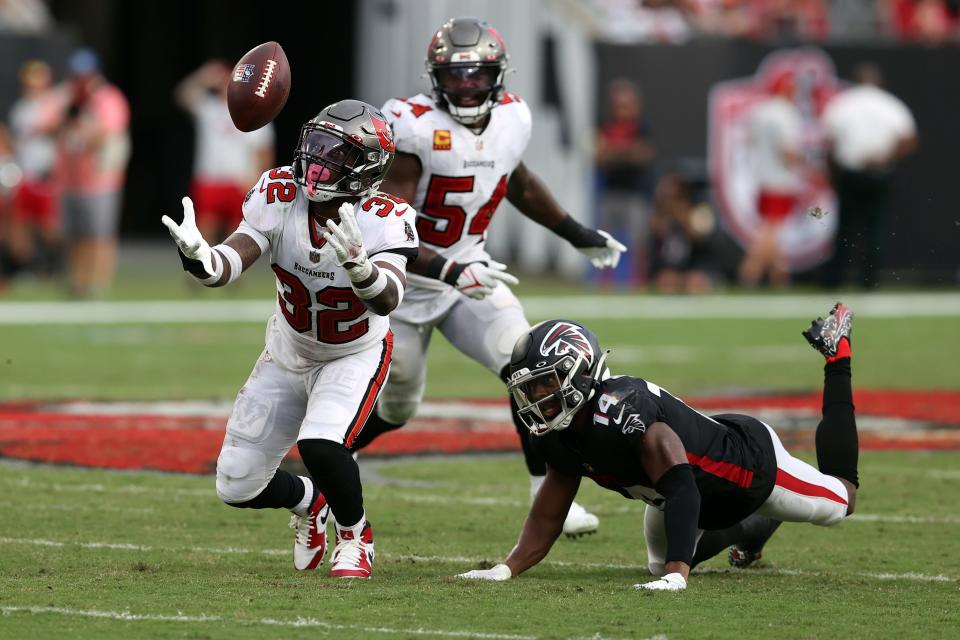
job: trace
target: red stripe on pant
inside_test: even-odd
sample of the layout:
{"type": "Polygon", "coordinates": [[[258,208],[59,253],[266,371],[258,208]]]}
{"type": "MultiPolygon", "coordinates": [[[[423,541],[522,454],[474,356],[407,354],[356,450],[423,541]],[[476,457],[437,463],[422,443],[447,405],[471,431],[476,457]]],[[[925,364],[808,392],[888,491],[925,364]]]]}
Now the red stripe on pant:
{"type": "Polygon", "coordinates": [[[688,451],[686,455],[689,463],[698,467],[705,472],[732,482],[743,488],[749,488],[752,483],[754,474],[752,470],[746,469],[735,464],[711,459],[705,456],[699,456],[688,451]]]}
{"type": "Polygon", "coordinates": [[[351,423],[344,442],[345,447],[349,449],[365,424],[375,404],[386,378],[391,360],[393,347],[393,334],[389,329],[383,341],[384,346],[380,362],[375,373],[368,386],[358,411],[351,423]]]}
{"type": "Polygon", "coordinates": [[[796,477],[778,468],[776,480],[776,485],[795,493],[811,497],[818,497],[825,498],[844,505],[848,505],[848,502],[838,495],[825,487],[807,482],[796,477]]]}

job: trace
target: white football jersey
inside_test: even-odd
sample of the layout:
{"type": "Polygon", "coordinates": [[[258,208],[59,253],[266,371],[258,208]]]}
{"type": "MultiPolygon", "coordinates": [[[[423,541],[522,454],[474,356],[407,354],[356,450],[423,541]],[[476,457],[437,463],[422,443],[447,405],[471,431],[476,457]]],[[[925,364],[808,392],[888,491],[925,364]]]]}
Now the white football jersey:
{"type": "MultiPolygon", "coordinates": [[[[516,95],[506,93],[498,106],[490,110],[490,122],[482,132],[477,133],[457,122],[430,97],[422,94],[407,99],[395,98],[387,101],[382,110],[393,128],[397,151],[417,155],[423,170],[412,205],[417,211],[417,229],[421,244],[451,259],[462,262],[490,259],[484,248],[487,229],[496,210],[505,196],[509,177],[520,162],[531,136],[531,115],[528,105],[516,95]]],[[[438,291],[456,293],[452,288],[439,281],[410,274],[409,281],[410,302],[425,296],[416,289],[429,289],[435,299],[438,291]]]]}
{"type": "MultiPolygon", "coordinates": [[[[324,240],[316,224],[308,214],[308,200],[294,181],[290,167],[281,167],[264,173],[247,195],[243,207],[243,221],[237,230],[252,237],[270,259],[277,285],[277,310],[268,327],[266,343],[268,351],[282,365],[294,371],[302,371],[322,362],[360,351],[383,339],[389,330],[389,318],[372,313],[353,291],[348,274],[337,264],[335,252],[324,240]]],[[[407,203],[382,193],[375,193],[360,199],[355,206],[357,220],[368,256],[375,260],[386,261],[405,270],[407,259],[415,256],[418,247],[415,210],[407,203]]]]}

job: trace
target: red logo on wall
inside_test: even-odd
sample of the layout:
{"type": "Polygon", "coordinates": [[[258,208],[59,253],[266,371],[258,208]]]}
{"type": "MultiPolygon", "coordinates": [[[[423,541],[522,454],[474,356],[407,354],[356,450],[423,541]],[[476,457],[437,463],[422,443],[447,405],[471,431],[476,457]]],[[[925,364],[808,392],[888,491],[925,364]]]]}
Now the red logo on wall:
{"type": "MultiPolygon", "coordinates": [[[[786,75],[791,75],[795,89],[795,102],[803,117],[802,150],[808,164],[824,166],[823,133],[819,119],[828,100],[843,88],[837,77],[832,60],[821,50],[814,48],[774,51],[763,60],[754,76],[720,83],[714,86],[709,96],[709,167],[720,213],[733,237],[744,247],[750,245],[760,228],[760,219],[757,211],[758,191],[750,145],[749,118],[753,109],[770,95],[769,89],[786,75]]],[[[804,185],[792,211],[781,227],[780,238],[781,248],[792,270],[804,270],[823,262],[830,254],[837,221],[835,195],[821,172],[803,176],[804,185]]]]}

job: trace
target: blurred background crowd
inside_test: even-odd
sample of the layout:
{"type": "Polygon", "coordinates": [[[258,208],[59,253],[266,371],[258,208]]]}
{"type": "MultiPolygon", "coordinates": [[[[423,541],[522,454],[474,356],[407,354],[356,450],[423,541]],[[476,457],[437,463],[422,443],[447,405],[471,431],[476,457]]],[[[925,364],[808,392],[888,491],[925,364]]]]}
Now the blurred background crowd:
{"type": "Polygon", "coordinates": [[[215,243],[237,226],[243,195],[264,169],[289,162],[300,124],[335,99],[351,96],[379,105],[387,98],[426,91],[421,62],[432,28],[451,15],[483,15],[503,33],[516,73],[507,77],[508,88],[528,100],[534,115],[534,136],[527,160],[575,217],[614,233],[631,251],[616,272],[598,274],[504,205],[491,230],[490,250],[522,272],[591,280],[604,287],[697,295],[725,287],[852,286],[870,289],[895,283],[957,285],[960,228],[951,177],[960,101],[960,0],[536,0],[529,3],[365,0],[334,7],[275,7],[253,2],[147,2],[135,7],[117,0],[0,0],[0,280],[3,287],[29,286],[38,279],[52,279],[73,297],[107,296],[117,270],[118,239],[139,251],[168,241],[158,218],[179,211],[180,196],[193,195],[203,235],[215,243]],[[285,46],[294,74],[290,102],[275,124],[245,135],[234,128],[226,111],[225,90],[232,64],[248,49],[271,38],[285,46]]]}

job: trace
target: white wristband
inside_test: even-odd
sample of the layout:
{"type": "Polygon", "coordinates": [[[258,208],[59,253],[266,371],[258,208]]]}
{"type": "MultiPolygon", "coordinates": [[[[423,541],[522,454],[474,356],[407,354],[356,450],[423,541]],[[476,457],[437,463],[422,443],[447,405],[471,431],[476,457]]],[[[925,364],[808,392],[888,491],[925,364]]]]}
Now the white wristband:
{"type": "Polygon", "coordinates": [[[381,293],[386,287],[388,281],[383,269],[380,269],[377,277],[373,283],[366,287],[358,288],[356,284],[351,285],[359,299],[364,300],[372,299],[381,293]]]}
{"type": "Polygon", "coordinates": [[[359,265],[357,265],[347,270],[348,276],[352,283],[361,282],[367,279],[372,272],[373,266],[369,260],[365,260],[359,265]]]}
{"type": "Polygon", "coordinates": [[[213,252],[215,256],[218,251],[225,258],[230,267],[230,273],[225,284],[229,284],[238,278],[241,274],[243,270],[242,260],[238,252],[233,248],[224,244],[220,244],[213,247],[213,252]]]}

